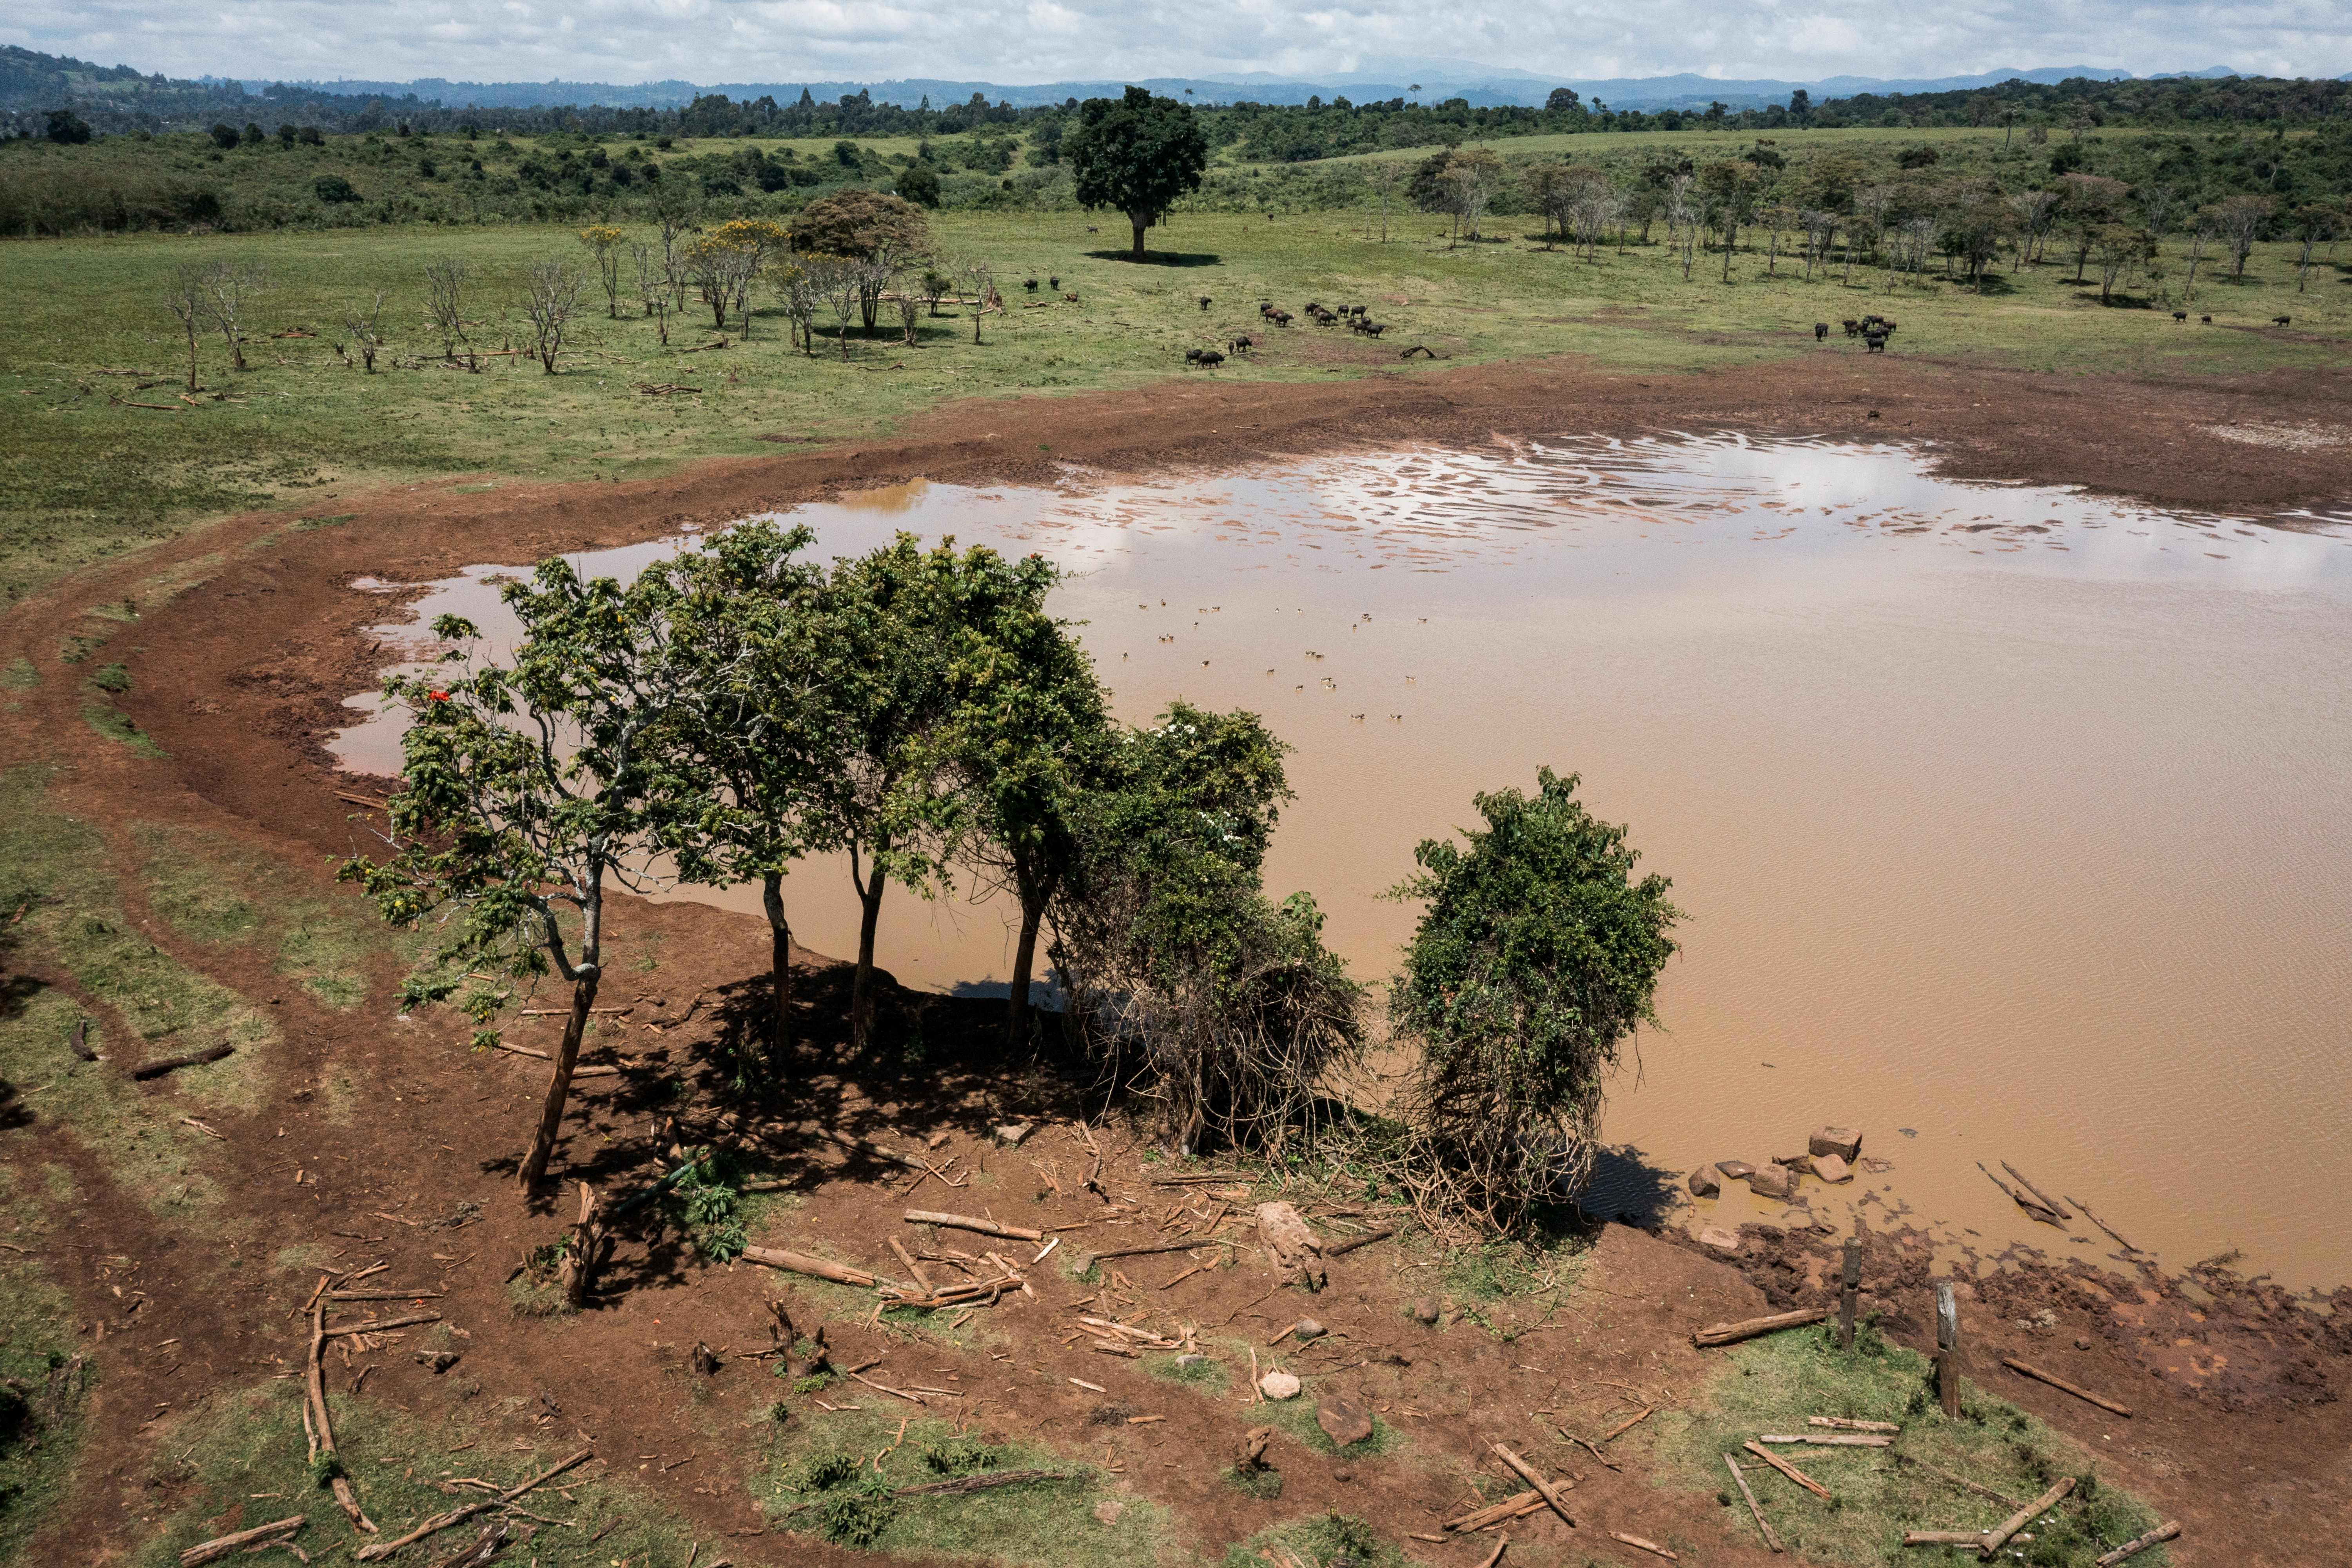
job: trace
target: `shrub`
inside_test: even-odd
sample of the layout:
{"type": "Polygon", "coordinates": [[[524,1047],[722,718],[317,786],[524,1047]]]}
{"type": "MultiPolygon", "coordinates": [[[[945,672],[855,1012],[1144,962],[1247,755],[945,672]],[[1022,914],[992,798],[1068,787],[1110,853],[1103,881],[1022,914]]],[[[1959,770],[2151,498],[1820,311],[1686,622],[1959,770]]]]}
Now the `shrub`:
{"type": "Polygon", "coordinates": [[[1542,769],[1532,798],[1513,788],[1475,798],[1486,826],[1467,831],[1468,847],[1426,839],[1415,850],[1422,872],[1391,892],[1428,902],[1390,998],[1395,1035],[1419,1043],[1423,1054],[1407,1100],[1409,1176],[1428,1204],[1493,1223],[1512,1224],[1538,1201],[1574,1191],[1590,1174],[1605,1080],[1625,1039],[1648,1021],[1658,975],[1676,947],[1667,935],[1680,913],[1666,899],[1669,882],[1654,874],[1636,881],[1625,829],[1594,820],[1573,796],[1579,779],[1542,769]]]}
{"type": "Polygon", "coordinates": [[[329,174],[317,176],[312,183],[313,193],[320,202],[331,205],[355,203],[362,198],[347,179],[341,175],[329,174]]]}

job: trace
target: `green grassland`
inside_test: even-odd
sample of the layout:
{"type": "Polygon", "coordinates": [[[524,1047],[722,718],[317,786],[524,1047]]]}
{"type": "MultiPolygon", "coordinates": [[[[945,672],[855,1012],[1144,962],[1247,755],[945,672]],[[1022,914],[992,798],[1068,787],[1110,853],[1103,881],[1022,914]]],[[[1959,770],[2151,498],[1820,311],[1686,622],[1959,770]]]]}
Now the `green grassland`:
{"type": "MultiPolygon", "coordinates": [[[[2264,243],[2236,284],[2207,269],[2194,302],[2216,325],[2177,327],[2164,309],[2105,308],[2058,263],[1999,273],[1982,290],[1948,280],[1937,268],[1897,277],[1868,265],[1813,271],[1744,239],[1725,283],[1720,256],[1700,258],[1688,280],[1663,244],[1607,247],[1591,263],[1540,243],[1537,219],[1491,217],[1485,243],[1451,245],[1424,215],[1393,222],[1386,244],[1365,211],[1349,209],[1282,217],[1180,213],[1153,233],[1154,264],[1124,259],[1122,226],[1084,214],[938,214],[932,226],[940,250],[992,261],[1011,309],[985,320],[981,345],[962,307],[923,321],[913,348],[888,332],[800,353],[772,299],[757,295],[750,341],[730,322],[726,350],[689,353],[713,338],[709,312],[675,317],[667,348],[631,304],[609,319],[600,295],[554,376],[518,355],[474,375],[441,363],[425,321],[423,267],[436,257],[462,257],[477,272],[472,342],[486,350],[520,342],[522,269],[546,255],[584,255],[569,227],[400,226],[243,235],[142,235],[16,243],[6,253],[23,308],[0,321],[0,396],[12,433],[0,448],[0,599],[10,603],[57,576],[233,510],[279,502],[331,517],[330,489],[436,476],[600,479],[648,476],[696,456],[774,451],[764,440],[872,437],[945,399],[1133,387],[1183,372],[1181,353],[1251,330],[1272,341],[1259,356],[1209,374],[1280,382],[1428,370],[1396,356],[1418,342],[1451,363],[1576,353],[1604,367],[1669,373],[1734,367],[1804,353],[1861,353],[1840,337],[1816,350],[1809,325],[1876,310],[1903,322],[1894,352],[2073,374],[2236,374],[2340,363],[2352,329],[2352,272],[2322,265],[2298,292],[2292,244],[2264,243]],[[179,402],[187,353],[158,295],[175,262],[257,260],[271,277],[248,334],[248,371],[233,373],[217,332],[199,342],[199,403],[179,402]],[[1365,302],[1391,330],[1379,343],[1304,325],[1269,335],[1255,320],[1261,298],[1296,309],[1307,299],[1365,302]],[[372,376],[340,357],[348,316],[382,289],[387,352],[372,376]],[[636,388],[665,383],[693,390],[650,397],[636,388]],[[2263,325],[2277,313],[2294,318],[2292,332],[2263,325]],[[1078,302],[1053,297],[1050,275],[1078,302]]],[[[2183,290],[2180,240],[2167,241],[2157,277],[2127,284],[2128,302],[2160,307],[2183,290]]],[[[1050,448],[1050,415],[1034,427],[1050,448]]]]}

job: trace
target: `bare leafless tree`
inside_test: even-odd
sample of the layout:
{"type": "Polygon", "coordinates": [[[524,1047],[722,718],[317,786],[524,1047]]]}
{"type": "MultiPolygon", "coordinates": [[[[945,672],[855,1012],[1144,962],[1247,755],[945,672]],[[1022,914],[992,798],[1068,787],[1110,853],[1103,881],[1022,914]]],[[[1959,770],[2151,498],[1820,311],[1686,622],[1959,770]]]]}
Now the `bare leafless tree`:
{"type": "Polygon", "coordinates": [[[362,357],[365,374],[374,374],[376,356],[383,345],[379,324],[385,299],[384,290],[378,289],[373,291],[371,303],[363,309],[354,308],[346,313],[345,323],[362,357]]]}
{"type": "Polygon", "coordinates": [[[455,361],[455,347],[466,341],[465,298],[472,279],[469,268],[463,259],[445,257],[427,263],[425,271],[427,286],[427,308],[429,316],[443,344],[445,360],[455,361]]]}
{"type": "Polygon", "coordinates": [[[208,329],[210,321],[204,276],[205,268],[202,264],[182,263],[170,268],[161,297],[166,309],[179,323],[185,341],[188,356],[186,388],[190,393],[198,390],[197,353],[199,337],[208,329]]]}
{"type": "Polygon", "coordinates": [[[577,266],[559,257],[534,261],[526,268],[524,306],[534,333],[535,353],[545,374],[553,374],[569,325],[578,313],[585,279],[577,266]]]}
{"type": "Polygon", "coordinates": [[[974,297],[973,313],[974,344],[982,343],[982,317],[997,300],[993,265],[982,257],[966,257],[951,267],[951,274],[970,285],[974,297]]]}
{"type": "Polygon", "coordinates": [[[200,275],[206,311],[214,326],[222,333],[231,352],[233,370],[244,372],[247,367],[242,353],[245,324],[257,299],[268,287],[268,268],[257,261],[221,261],[201,269],[200,275]]]}

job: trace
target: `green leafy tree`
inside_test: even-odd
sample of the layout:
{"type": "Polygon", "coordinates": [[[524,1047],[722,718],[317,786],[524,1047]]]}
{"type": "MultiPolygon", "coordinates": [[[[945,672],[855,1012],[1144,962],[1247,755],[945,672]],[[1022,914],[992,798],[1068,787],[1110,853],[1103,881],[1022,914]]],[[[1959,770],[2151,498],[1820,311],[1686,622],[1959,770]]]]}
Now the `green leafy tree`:
{"type": "Polygon", "coordinates": [[[990,552],[974,551],[950,580],[956,598],[949,618],[958,635],[951,672],[956,699],[952,743],[972,818],[965,853],[982,880],[1013,895],[1020,911],[1005,1024],[1009,1046],[1027,1038],[1037,941],[1047,909],[1078,857],[1078,826],[1090,795],[1107,781],[1112,738],[1102,689],[1086,652],[1044,605],[1061,574],[1039,555],[1012,561],[990,552]]]}
{"type": "MultiPolygon", "coordinates": [[[[672,797],[683,782],[668,773],[656,733],[677,707],[681,666],[671,658],[666,582],[650,575],[625,588],[609,577],[584,581],[557,558],[503,592],[523,631],[509,664],[457,647],[444,657],[445,672],[388,679],[385,695],[412,717],[403,740],[404,788],[392,797],[387,858],[355,858],[342,868],[395,924],[437,926],[446,935],[405,990],[407,1003],[447,1000],[480,975],[460,1002],[481,1026],[480,1044],[496,1042],[491,1025],[520,981],[553,973],[572,987],[571,1009],[520,1181],[527,1192],[543,1177],[557,1141],[578,1054],[604,968],[607,886],[650,890],[648,806],[672,797]]],[[[439,638],[478,648],[479,629],[459,616],[440,616],[432,628],[439,638]]]]}
{"type": "Polygon", "coordinates": [[[1268,1146],[1307,1114],[1327,1072],[1354,1061],[1361,1051],[1361,991],[1321,942],[1322,914],[1305,893],[1276,904],[1262,892],[1262,866],[1282,800],[1289,798],[1279,742],[1253,713],[1215,714],[1178,702],[1151,728],[1121,731],[1107,780],[1087,796],[1077,826],[1079,852],[1055,900],[1055,960],[1069,985],[1072,1011],[1116,1078],[1134,1078],[1160,1103],[1166,1133],[1187,1154],[1215,1139],[1235,1146],[1268,1146]]]}
{"type": "Polygon", "coordinates": [[[935,209],[940,205],[941,195],[940,183],[936,170],[928,163],[918,163],[903,170],[895,181],[895,191],[899,197],[920,207],[935,209]]]}
{"type": "Polygon", "coordinates": [[[679,879],[717,887],[758,880],[770,931],[772,1046],[779,1054],[791,1047],[791,932],[783,898],[784,879],[811,844],[810,822],[835,770],[835,731],[828,700],[832,672],[823,606],[824,569],[794,559],[814,539],[809,529],[753,521],[725,531],[699,550],[648,568],[671,598],[672,642],[682,667],[674,719],[663,731],[664,743],[675,749],[666,773],[680,784],[668,796],[650,803],[659,841],[675,855],[679,879]]]}
{"type": "Polygon", "coordinates": [[[1424,839],[1414,852],[1422,872],[1393,889],[1394,896],[1427,901],[1390,999],[1392,1030],[1422,1048],[1410,1109],[1413,1179],[1430,1207],[1507,1224],[1550,1194],[1578,1188],[1590,1173],[1605,1082],[1625,1040],[1653,1016],[1658,975],[1676,947],[1668,934],[1679,917],[1661,876],[1633,877],[1637,856],[1622,827],[1594,820],[1573,795],[1579,781],[1542,769],[1534,797],[1512,788],[1475,797],[1486,826],[1464,831],[1467,845],[1424,839]]]}
{"type": "Polygon", "coordinates": [[[1076,198],[1088,208],[1110,207],[1125,213],[1132,229],[1132,258],[1141,262],[1146,258],[1145,235],[1182,196],[1200,188],[1208,158],[1208,139],[1191,109],[1173,99],[1155,96],[1141,87],[1129,86],[1121,99],[1091,99],[1079,105],[1076,125],[1063,136],[1062,153],[1073,169],[1076,198]]]}

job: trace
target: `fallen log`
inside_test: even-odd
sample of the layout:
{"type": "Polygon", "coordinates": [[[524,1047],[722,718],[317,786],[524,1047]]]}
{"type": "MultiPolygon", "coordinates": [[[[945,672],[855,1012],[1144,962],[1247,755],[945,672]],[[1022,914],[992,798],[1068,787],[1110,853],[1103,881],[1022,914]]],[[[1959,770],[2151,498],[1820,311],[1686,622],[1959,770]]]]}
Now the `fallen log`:
{"type": "Polygon", "coordinates": [[[2002,1363],[2023,1376],[2042,1382],[2123,1417],[2130,1418],[2133,1413],[2129,1407],[2087,1390],[2054,1374],[2013,1357],[2003,1356],[2002,1363]]]}
{"type": "Polygon", "coordinates": [[[2004,1170],[2025,1189],[2063,1221],[2071,1220],[2072,1216],[2067,1210],[2042,1192],[2027,1179],[2011,1164],[2005,1160],[2000,1163],[2004,1170]]]}
{"type": "Polygon", "coordinates": [[[1813,1416],[1808,1418],[1808,1425],[1813,1426],[1869,1433],[1899,1434],[1902,1426],[1895,1423],[1829,1416],[1813,1416]]]}
{"type": "Polygon", "coordinates": [[[1499,1538],[1491,1552],[1479,1563],[1479,1568],[1496,1568],[1507,1552],[1510,1543],[1508,1536],[1499,1538]]]}
{"type": "Polygon", "coordinates": [[[434,1568],[486,1568],[506,1542],[509,1532],[504,1521],[493,1521],[485,1524],[469,1545],[437,1564],[434,1568]]]}
{"type": "Polygon", "coordinates": [[[1830,1309],[1811,1309],[1787,1312],[1733,1322],[1714,1324],[1697,1331],[1693,1335],[1693,1344],[1704,1348],[1737,1342],[1788,1328],[1803,1326],[1822,1321],[1831,1316],[1830,1309]]]}
{"type": "Polygon", "coordinates": [[[1790,1479],[1824,1500],[1831,1500],[1832,1495],[1827,1488],[1751,1439],[1742,1445],[1744,1449],[1758,1457],[1790,1479]]]}
{"type": "Polygon", "coordinates": [[[2020,1500],[1980,1484],[1968,1478],[1945,1469],[1911,1455],[1896,1451],[1890,1456],[1899,1461],[1909,1463],[1955,1486],[2011,1509],[2021,1506],[2020,1500]]]}
{"type": "Polygon", "coordinates": [[[1564,1523],[1573,1528],[1576,1522],[1556,1489],[1545,1480],[1540,1473],[1502,1444],[1491,1443],[1490,1448],[1513,1471],[1529,1483],[1564,1523]]]}
{"type": "Polygon", "coordinates": [[[179,1553],[178,1561],[182,1568],[196,1568],[258,1542],[297,1533],[307,1524],[307,1516],[299,1514],[275,1521],[212,1539],[185,1549],[179,1553]]]}
{"type": "Polygon", "coordinates": [[[2066,1227],[2054,1210],[2050,1209],[2010,1186],[1978,1162],[1979,1167],[1991,1182],[2033,1219],[2063,1230],[2066,1227]]]}
{"type": "Polygon", "coordinates": [[[1979,1548],[1980,1557],[1989,1561],[2014,1535],[2036,1516],[2054,1505],[2070,1492],[2076,1483],[2076,1478],[2065,1476],[2041,1496],[2020,1509],[2001,1523],[1987,1532],[1979,1548]]]}
{"type": "Polygon", "coordinates": [[[1602,1443],[1607,1443],[1629,1431],[1654,1413],[1654,1407],[1645,1406],[1642,1411],[1622,1422],[1598,1440],[1602,1443]]]}
{"type": "Polygon", "coordinates": [[[1325,1258],[1334,1258],[1394,1236],[1396,1232],[1393,1227],[1374,1230],[1342,1241],[1324,1246],[1322,1251],[1325,1258]]]}
{"type": "Polygon", "coordinates": [[[346,1301],[390,1300],[406,1300],[439,1299],[446,1293],[439,1290],[357,1289],[330,1289],[326,1293],[326,1300],[346,1301]]]}
{"type": "Polygon", "coordinates": [[[1748,1505],[1768,1547],[1773,1553],[1782,1553],[1785,1549],[1765,1516],[1741,1468],[1731,1456],[1727,1454],[1723,1458],[1738,1490],[1748,1505]]]}
{"type": "Polygon", "coordinates": [[[353,1553],[362,1562],[380,1561],[421,1540],[493,1508],[509,1504],[556,1476],[593,1457],[593,1448],[583,1448],[515,1488],[489,1499],[426,1519],[406,1534],[394,1540],[368,1544],[353,1553]]]}
{"type": "Polygon", "coordinates": [[[330,1339],[346,1335],[363,1334],[442,1321],[440,1313],[425,1312],[323,1328],[322,1336],[330,1339]]]}
{"type": "Polygon", "coordinates": [[[1945,1546],[1964,1546],[1981,1547],[1986,1533],[1979,1531],[1948,1531],[1927,1530],[1906,1531],[1900,1543],[1906,1547],[1945,1546]]]}
{"type": "Polygon", "coordinates": [[[1002,1224],[992,1219],[940,1212],[908,1209],[903,1216],[907,1223],[923,1224],[1032,1242],[1043,1242],[1045,1234],[1040,1230],[1002,1224]]]}
{"type": "Polygon", "coordinates": [[[1842,1433],[1759,1436],[1759,1442],[1788,1445],[1801,1444],[1827,1447],[1849,1447],[1875,1448],[1891,1447],[1895,1439],[1890,1436],[1874,1434],[1842,1433]]]}
{"type": "Polygon", "coordinates": [[[219,1061],[234,1053],[234,1045],[224,1043],[201,1051],[150,1062],[131,1069],[130,1077],[135,1080],[149,1080],[184,1068],[219,1061]]]}
{"type": "MultiPolygon", "coordinates": [[[[306,1363],[306,1432],[310,1436],[309,1458],[314,1463],[320,1459],[335,1460],[336,1451],[324,1388],[323,1352],[329,1331],[325,1324],[326,1303],[315,1293],[311,1304],[313,1330],[306,1363]]],[[[338,1465],[333,1466],[330,1484],[334,1500],[356,1530],[367,1534],[377,1534],[377,1527],[362,1511],[351,1481],[338,1465]]]]}
{"type": "Polygon", "coordinates": [[[877,1284],[877,1276],[844,1265],[787,1250],[747,1246],[739,1256],[752,1263],[856,1287],[870,1288],[877,1284]]]}
{"type": "Polygon", "coordinates": [[[1101,1251],[1089,1255],[1092,1261],[1097,1262],[1109,1259],[1191,1250],[1202,1246],[1214,1245],[1232,1246],[1235,1244],[1210,1236],[1197,1236],[1174,1241],[1101,1251]]]}
{"type": "MultiPolygon", "coordinates": [[[[1529,1514],[1545,1510],[1549,1506],[1541,1492],[1528,1489],[1441,1522],[1441,1530],[1466,1534],[1477,1532],[1529,1514]]],[[[1576,1484],[1576,1477],[1570,1475],[1553,1483],[1555,1489],[1564,1489],[1576,1484]]]]}
{"type": "Polygon", "coordinates": [[[2095,1560],[2095,1568],[2110,1568],[2158,1543],[2175,1539],[2181,1533],[2181,1524],[2176,1521],[2166,1522],[2095,1560]]]}
{"type": "Polygon", "coordinates": [[[2099,1217],[2085,1205],[2069,1195],[2067,1201],[2071,1202],[2098,1228],[2131,1254],[2141,1255],[2142,1251],[2121,1236],[2099,1217]]]}
{"type": "Polygon", "coordinates": [[[1647,1539],[1612,1530],[1609,1533],[1613,1540],[1660,1557],[1669,1561],[1679,1561],[1678,1554],[1660,1544],[1647,1539]]]}

